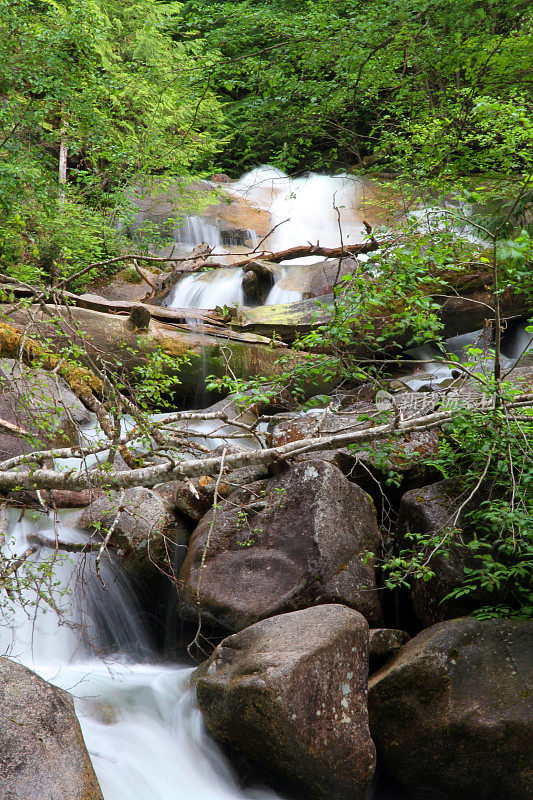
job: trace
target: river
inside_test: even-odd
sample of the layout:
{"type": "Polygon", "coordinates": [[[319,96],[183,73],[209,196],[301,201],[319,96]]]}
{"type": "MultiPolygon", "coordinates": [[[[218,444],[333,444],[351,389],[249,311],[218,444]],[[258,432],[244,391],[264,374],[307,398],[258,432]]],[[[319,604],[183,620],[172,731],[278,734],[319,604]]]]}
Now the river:
{"type": "MultiPolygon", "coordinates": [[[[61,558],[55,556],[53,598],[64,614],[60,618],[40,601],[36,607],[4,609],[4,622],[0,635],[0,651],[31,668],[51,682],[71,692],[105,800],[274,800],[280,796],[265,787],[242,789],[226,758],[207,733],[187,682],[193,668],[191,662],[171,663],[165,656],[165,649],[154,645],[134,591],[124,572],[108,561],[103,571],[105,590],[94,572],[94,556],[71,555],[61,558]]],[[[345,242],[359,241],[363,235],[362,218],[355,208],[365,185],[347,176],[334,177],[313,175],[293,181],[272,168],[262,167],[230,185],[227,189],[269,211],[276,229],[265,244],[276,250],[307,242],[339,246],[341,231],[345,242]]],[[[242,301],[241,270],[226,270],[208,283],[195,274],[179,282],[169,301],[170,306],[207,308],[242,301]]],[[[27,537],[37,530],[47,537],[82,542],[85,536],[75,528],[76,511],[61,512],[56,523],[44,513],[28,512],[20,519],[16,510],[10,510],[5,527],[6,547],[17,553],[27,548],[27,537]]],[[[216,226],[196,218],[185,223],[184,237],[204,238],[225,254],[216,226]]],[[[266,302],[290,302],[300,297],[282,288],[283,269],[266,302]]],[[[525,343],[523,328],[515,334],[520,345],[508,344],[508,359],[516,358],[525,343]]],[[[53,558],[53,552],[42,547],[35,560],[53,558]]],[[[413,379],[413,388],[427,380],[427,372],[413,379]]],[[[429,359],[436,354],[431,348],[424,351],[429,359]]],[[[29,590],[26,595],[29,601],[36,598],[29,590]]],[[[169,606],[175,601],[169,594],[169,606]]]]}

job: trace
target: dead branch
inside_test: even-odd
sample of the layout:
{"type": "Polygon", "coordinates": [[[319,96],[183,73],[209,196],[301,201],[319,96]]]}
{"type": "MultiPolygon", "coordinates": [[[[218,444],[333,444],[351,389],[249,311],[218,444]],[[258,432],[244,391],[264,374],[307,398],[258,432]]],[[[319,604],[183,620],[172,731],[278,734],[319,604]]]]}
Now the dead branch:
{"type": "Polygon", "coordinates": [[[182,270],[178,269],[174,272],[186,271],[193,272],[208,268],[215,269],[229,268],[233,269],[246,267],[251,261],[260,260],[275,263],[298,258],[313,256],[320,256],[326,258],[336,258],[351,255],[367,254],[384,246],[386,242],[379,244],[376,240],[366,243],[362,243],[333,248],[310,244],[289,248],[285,250],[274,252],[266,250],[259,252],[255,251],[245,258],[234,262],[230,264],[206,260],[197,264],[190,268],[182,270]]]}
{"type": "MultiPolygon", "coordinates": [[[[77,490],[90,487],[127,488],[137,486],[151,487],[174,480],[217,474],[220,470],[221,456],[178,461],[174,458],[166,462],[112,473],[94,472],[89,475],[77,468],[65,472],[48,468],[33,470],[0,470],[0,486],[4,489],[24,489],[28,490],[57,488],[77,490]]],[[[267,464],[306,452],[315,452],[383,439],[389,437],[400,437],[412,432],[432,430],[451,421],[465,410],[458,406],[442,410],[438,410],[423,416],[397,420],[361,430],[353,430],[335,435],[312,437],[257,451],[246,451],[227,455],[224,463],[229,471],[250,465],[267,464]]],[[[533,403],[533,392],[516,397],[512,402],[504,402],[508,410],[527,407],[533,403]]],[[[468,406],[473,410],[486,408],[486,398],[472,398],[468,406]]]]}
{"type": "Polygon", "coordinates": [[[27,536],[27,540],[31,543],[39,546],[54,550],[60,550],[73,553],[98,551],[102,544],[90,541],[82,542],[69,542],[59,539],[52,539],[44,536],[38,533],[32,533],[27,536]]]}

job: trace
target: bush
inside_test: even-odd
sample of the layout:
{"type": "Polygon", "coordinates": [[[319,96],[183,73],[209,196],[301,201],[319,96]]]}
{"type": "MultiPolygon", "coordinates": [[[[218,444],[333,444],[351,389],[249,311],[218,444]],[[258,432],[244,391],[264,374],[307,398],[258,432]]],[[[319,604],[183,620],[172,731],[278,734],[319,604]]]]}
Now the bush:
{"type": "MultiPolygon", "coordinates": [[[[75,198],[47,208],[27,204],[0,226],[0,263],[2,271],[21,281],[39,285],[46,285],[76,273],[91,263],[109,259],[126,252],[128,241],[112,228],[104,214],[85,205],[75,198]]],[[[98,268],[73,281],[68,288],[74,291],[81,289],[97,275],[102,275],[102,268],[98,268]]],[[[103,267],[109,274],[123,266],[120,262],[117,266],[103,267]]]]}

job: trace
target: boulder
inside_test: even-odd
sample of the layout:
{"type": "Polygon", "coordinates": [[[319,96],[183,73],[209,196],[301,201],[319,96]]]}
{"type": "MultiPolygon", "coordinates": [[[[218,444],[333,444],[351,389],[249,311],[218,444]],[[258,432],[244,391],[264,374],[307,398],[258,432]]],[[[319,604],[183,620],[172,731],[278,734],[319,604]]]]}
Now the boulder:
{"type": "Polygon", "coordinates": [[[10,358],[1,358],[0,363],[0,419],[5,425],[0,426],[0,460],[1,460],[52,447],[65,447],[78,444],[78,427],[88,422],[90,417],[89,413],[61,377],[41,369],[31,369],[10,358]]]}
{"type": "Polygon", "coordinates": [[[66,692],[48,683],[24,666],[0,657],[0,796],[6,800],[103,800],[74,708],[72,697],[66,692]]]}
{"type": "Polygon", "coordinates": [[[496,590],[490,594],[478,591],[456,598],[445,600],[449,593],[463,584],[466,570],[476,567],[477,561],[475,553],[467,546],[472,537],[464,517],[480,500],[485,499],[485,492],[480,492],[461,510],[461,506],[466,498],[463,485],[456,479],[447,479],[419,489],[415,489],[404,494],[400,504],[399,525],[401,546],[407,549],[413,544],[405,538],[407,533],[434,534],[440,533],[444,536],[446,529],[450,530],[449,538],[434,555],[431,562],[434,577],[426,581],[414,578],[411,582],[411,596],[414,613],[423,626],[428,626],[447,619],[467,614],[487,601],[493,604],[503,599],[496,590]]]}
{"type": "Polygon", "coordinates": [[[136,574],[142,575],[172,560],[175,543],[182,543],[187,540],[189,534],[182,531],[185,527],[181,520],[169,510],[169,506],[157,492],[144,487],[126,489],[121,505],[119,492],[110,492],[103,494],[84,509],[78,520],[78,526],[85,530],[99,532],[103,537],[119,516],[109,545],[120,555],[124,556],[129,569],[136,574]]]}
{"type": "Polygon", "coordinates": [[[531,665],[533,661],[533,625],[528,621],[463,618],[438,624],[424,631],[405,645],[391,662],[369,679],[369,710],[371,734],[378,752],[378,763],[412,796],[435,796],[457,800],[480,798],[484,800],[530,800],[533,783],[533,716],[531,712],[531,665]]]}
{"type": "Polygon", "coordinates": [[[298,265],[286,267],[285,274],[279,283],[279,287],[286,290],[300,292],[303,298],[321,297],[332,292],[336,283],[346,275],[352,275],[358,264],[357,258],[343,258],[339,269],[339,258],[331,258],[314,264],[298,265]]]}
{"type": "Polygon", "coordinates": [[[410,639],[409,634],[402,630],[386,628],[375,628],[369,630],[369,668],[370,672],[374,672],[395,654],[410,639]]]}
{"type": "Polygon", "coordinates": [[[310,461],[295,466],[268,480],[255,482],[237,490],[203,518],[192,535],[187,555],[180,574],[180,606],[185,616],[198,617],[198,586],[201,612],[205,619],[227,630],[236,631],[267,617],[323,603],[340,603],[357,609],[373,624],[379,623],[381,615],[372,557],[367,553],[378,553],[380,545],[380,534],[371,500],[358,486],[349,482],[336,467],[321,461],[310,461]]]}
{"type": "MultiPolygon", "coordinates": [[[[215,488],[218,478],[211,476],[201,476],[187,481],[175,481],[168,485],[164,495],[168,496],[169,488],[172,487],[172,500],[176,508],[194,521],[199,521],[213,505],[215,488]]],[[[263,465],[252,465],[229,472],[225,475],[218,488],[218,494],[220,498],[228,497],[241,486],[268,477],[268,468],[263,465]]]]}
{"type": "MultiPolygon", "coordinates": [[[[340,468],[350,479],[362,487],[373,499],[376,504],[381,504],[384,490],[393,501],[398,501],[405,490],[424,485],[438,476],[434,468],[427,465],[426,461],[437,453],[439,444],[439,435],[436,430],[410,432],[389,442],[377,441],[298,456],[297,460],[305,461],[310,458],[330,461],[340,468]],[[391,469],[399,475],[399,483],[386,483],[387,474],[391,469]]],[[[321,409],[288,419],[284,419],[273,428],[271,443],[275,446],[314,436],[340,434],[344,432],[370,429],[387,421],[391,412],[389,408],[384,409],[367,400],[359,400],[339,411],[321,409]]],[[[431,412],[436,404],[436,395],[427,393],[403,392],[393,397],[404,419],[431,412]]]]}
{"type": "Polygon", "coordinates": [[[197,673],[196,691],[199,705],[208,728],[216,739],[248,757],[253,762],[311,798],[319,800],[364,800],[375,768],[375,749],[368,730],[366,701],[367,651],[368,624],[360,614],[341,605],[322,605],[264,620],[224,640],[197,673]]]}
{"type": "MultiPolygon", "coordinates": [[[[171,357],[162,365],[166,374],[171,374],[178,379],[171,389],[176,396],[191,396],[204,387],[206,374],[225,376],[228,357],[236,377],[247,378],[251,375],[277,375],[306,360],[306,355],[271,345],[270,340],[248,333],[243,334],[230,330],[226,325],[202,326],[200,330],[189,329],[183,324],[172,324],[177,316],[170,310],[170,322],[152,316],[147,330],[134,329],[126,316],[118,313],[106,313],[92,308],[72,305],[67,308],[49,305],[43,310],[32,307],[18,310],[10,319],[10,324],[22,333],[34,319],[36,327],[31,332],[36,341],[49,340],[53,349],[73,344],[85,350],[89,359],[102,358],[115,365],[119,372],[134,382],[139,379],[139,368],[144,368],[150,354],[162,351],[171,357]],[[206,371],[199,370],[198,357],[202,359],[206,371]],[[289,359],[287,364],[279,362],[282,355],[289,359]]],[[[6,307],[0,305],[0,317],[6,307]]],[[[156,311],[162,319],[166,314],[156,311]]],[[[5,349],[6,355],[11,355],[11,350],[5,349]]],[[[312,393],[317,392],[313,382],[312,393]]]]}
{"type": "Polygon", "coordinates": [[[230,183],[233,181],[232,180],[229,176],[224,173],[216,173],[211,175],[209,180],[214,183],[230,183]]]}

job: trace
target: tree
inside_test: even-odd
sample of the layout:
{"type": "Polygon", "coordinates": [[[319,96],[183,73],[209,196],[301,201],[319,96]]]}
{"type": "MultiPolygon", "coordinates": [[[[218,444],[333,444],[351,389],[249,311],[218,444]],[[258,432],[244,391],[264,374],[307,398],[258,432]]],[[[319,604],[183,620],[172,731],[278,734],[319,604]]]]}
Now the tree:
{"type": "Polygon", "coordinates": [[[109,222],[124,199],[122,192],[135,181],[146,182],[153,174],[171,174],[183,182],[184,193],[194,166],[219,146],[213,132],[221,122],[220,107],[210,92],[199,89],[189,77],[200,45],[172,43],[165,29],[176,12],[174,6],[146,0],[133,0],[125,3],[106,0],[55,2],[51,0],[4,0],[0,5],[0,91],[2,98],[0,113],[0,205],[5,219],[0,233],[3,265],[34,281],[48,261],[66,264],[67,273],[72,260],[89,260],[120,252],[120,242],[109,222]],[[76,235],[67,243],[69,228],[76,228],[77,238],[85,242],[85,252],[68,253],[75,246],[76,235]]]}
{"type": "MultiPolygon", "coordinates": [[[[531,41],[531,9],[522,0],[481,2],[430,0],[401,0],[354,4],[341,1],[304,2],[294,0],[249,2],[194,0],[183,8],[184,27],[175,35],[204,37],[209,30],[208,50],[217,49],[222,57],[208,65],[209,82],[225,101],[234,132],[223,162],[227,170],[241,170],[262,160],[288,170],[378,165],[381,171],[399,171],[398,159],[404,147],[412,153],[411,137],[417,128],[420,133],[417,152],[430,151],[447,162],[450,147],[441,152],[422,132],[429,124],[454,139],[460,150],[475,158],[484,171],[499,168],[484,146],[485,119],[482,103],[530,103],[528,64],[531,41]]],[[[507,125],[520,134],[512,116],[508,116],[507,125]]],[[[466,166],[466,173],[478,168],[470,161],[466,166]]]]}

